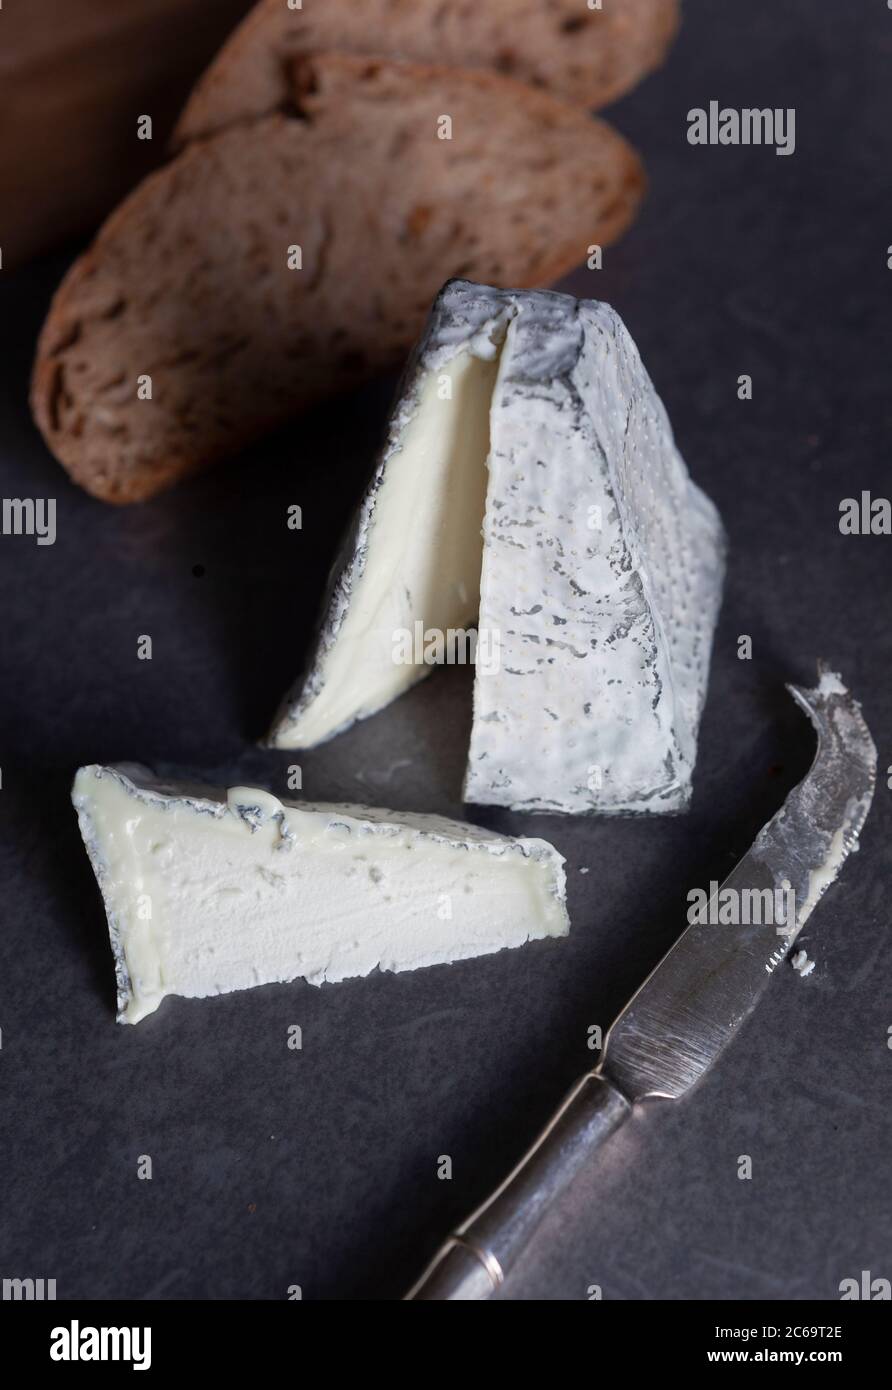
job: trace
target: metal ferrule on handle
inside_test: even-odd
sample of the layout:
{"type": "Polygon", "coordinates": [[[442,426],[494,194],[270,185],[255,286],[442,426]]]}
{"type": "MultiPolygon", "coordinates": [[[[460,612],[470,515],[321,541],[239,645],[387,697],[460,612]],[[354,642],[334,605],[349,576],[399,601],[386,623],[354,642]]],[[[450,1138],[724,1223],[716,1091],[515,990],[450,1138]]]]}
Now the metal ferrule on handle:
{"type": "Polygon", "coordinates": [[[563,1191],[600,1145],[618,1128],[631,1112],[631,1101],[597,1070],[581,1077],[524,1157],[498,1189],[447,1240],[421,1278],[406,1296],[407,1300],[475,1300],[488,1298],[501,1286],[508,1271],[531,1238],[549,1204],[563,1191]]]}

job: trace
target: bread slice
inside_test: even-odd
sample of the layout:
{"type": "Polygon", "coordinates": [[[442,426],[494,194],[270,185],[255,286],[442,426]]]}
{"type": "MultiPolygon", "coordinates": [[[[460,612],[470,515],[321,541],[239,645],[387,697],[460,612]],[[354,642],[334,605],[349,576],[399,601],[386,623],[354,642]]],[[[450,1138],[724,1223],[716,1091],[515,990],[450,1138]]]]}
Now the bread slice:
{"type": "Polygon", "coordinates": [[[173,137],[177,145],[245,119],[275,111],[288,99],[287,63],[295,54],[324,50],[376,55],[499,71],[544,88],[576,104],[598,109],[618,97],[661,63],[678,27],[678,0],[604,0],[603,9],[590,8],[584,0],[391,0],[305,0],[301,8],[290,8],[285,0],[262,0],[238,28],[195,88],[173,137]]]}
{"type": "Polygon", "coordinates": [[[167,167],[149,177],[115,212],[57,291],[39,341],[32,387],[33,414],[51,449],[77,481],[96,496],[119,504],[148,498],[185,476],[234,452],[306,405],[394,363],[417,335],[436,292],[449,276],[462,275],[503,286],[547,284],[584,259],[588,244],[612,241],[632,219],[644,186],[640,163],[628,144],[607,126],[545,94],[494,74],[319,54],[291,65],[294,115],[274,114],[191,145],[167,167]],[[289,247],[301,247],[302,269],[288,268],[289,247]],[[138,398],[138,378],[151,377],[151,399],[138,398]],[[447,113],[452,122],[452,139],[439,139],[447,113]]]}

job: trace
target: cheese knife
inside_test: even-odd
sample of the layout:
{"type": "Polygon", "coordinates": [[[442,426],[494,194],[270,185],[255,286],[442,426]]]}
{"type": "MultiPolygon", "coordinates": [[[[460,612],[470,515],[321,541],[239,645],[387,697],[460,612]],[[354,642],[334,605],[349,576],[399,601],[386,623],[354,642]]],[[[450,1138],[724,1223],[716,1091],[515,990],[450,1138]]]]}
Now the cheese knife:
{"type": "Polygon", "coordinates": [[[405,1300],[482,1300],[496,1292],[526,1247],[548,1207],[630,1114],[634,1104],[646,1098],[679,1099],[704,1075],[754,1009],[808,917],[856,845],[872,800],[876,775],[877,751],[857,703],[837,675],[820,662],[815,688],[786,687],[817,729],[817,751],[811,768],[710,901],[755,901],[751,894],[792,895],[795,908],[778,926],[775,921],[718,926],[708,904],[688,927],[635,994],[608,1031],[598,1066],[578,1080],[526,1154],[491,1196],[449,1236],[405,1300]]]}

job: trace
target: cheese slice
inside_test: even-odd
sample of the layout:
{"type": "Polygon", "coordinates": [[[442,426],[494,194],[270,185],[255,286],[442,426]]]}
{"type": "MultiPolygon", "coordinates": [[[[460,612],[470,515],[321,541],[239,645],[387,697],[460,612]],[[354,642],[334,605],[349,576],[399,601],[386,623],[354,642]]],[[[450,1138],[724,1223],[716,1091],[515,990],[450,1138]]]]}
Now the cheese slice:
{"type": "Polygon", "coordinates": [[[316,985],[382,970],[406,970],[470,957],[568,932],[563,858],[545,840],[508,837],[444,818],[341,805],[283,802],[261,789],[240,787],[223,794],[160,783],[142,768],[92,766],[79,769],[71,793],[82,835],[104,899],[116,969],[119,1022],[135,1023],[156,1009],[166,995],[201,997],[302,977],[316,985]]]}
{"type": "Polygon", "coordinates": [[[381,707],[431,668],[396,660],[398,630],[440,631],[465,624],[476,605],[482,661],[477,662],[465,800],[559,813],[680,811],[688,805],[724,569],[724,533],[715,507],[693,483],[674,444],[671,426],[628,331],[610,306],[547,292],[501,291],[454,280],[441,292],[410,365],[385,448],[338,569],[310,671],[284,705],[270,740],[279,747],[310,747],[381,707]]]}

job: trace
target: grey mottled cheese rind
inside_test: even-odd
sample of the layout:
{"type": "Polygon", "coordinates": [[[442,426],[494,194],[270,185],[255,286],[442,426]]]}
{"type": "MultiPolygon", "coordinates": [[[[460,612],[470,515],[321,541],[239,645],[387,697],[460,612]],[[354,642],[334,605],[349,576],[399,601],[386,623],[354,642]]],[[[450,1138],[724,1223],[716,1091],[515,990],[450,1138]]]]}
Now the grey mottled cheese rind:
{"type": "Polygon", "coordinates": [[[196,998],[301,977],[316,985],[376,970],[399,970],[462,959],[568,931],[563,859],[546,840],[507,837],[447,818],[346,805],[285,802],[258,788],[233,788],[227,793],[161,783],[135,764],[116,768],[93,765],[78,770],[72,793],[80,828],[104,901],[115,964],[119,1021],[137,1023],[172,993],[196,998]]]}
{"type": "Polygon", "coordinates": [[[515,311],[508,326],[492,403],[479,624],[499,636],[500,661],[494,672],[477,669],[465,799],[523,810],[565,813],[676,812],[687,808],[724,569],[724,533],[715,507],[693,483],[675,446],[666,412],[618,315],[606,304],[545,293],[512,295],[515,311]]]}

